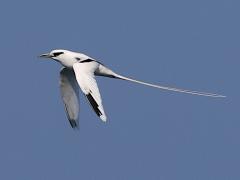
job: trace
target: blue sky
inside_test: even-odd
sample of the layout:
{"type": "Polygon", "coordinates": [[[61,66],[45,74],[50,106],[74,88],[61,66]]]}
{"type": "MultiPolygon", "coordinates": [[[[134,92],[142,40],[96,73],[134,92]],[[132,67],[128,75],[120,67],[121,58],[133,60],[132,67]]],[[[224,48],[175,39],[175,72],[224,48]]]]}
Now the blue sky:
{"type": "Polygon", "coordinates": [[[0,78],[1,84],[0,105],[1,109],[0,118],[0,179],[33,179],[38,180],[57,179],[61,180],[70,179],[105,179],[123,180],[134,179],[143,180],[147,179],[182,180],[202,179],[206,180],[239,179],[240,149],[240,122],[239,103],[240,97],[239,72],[240,62],[239,58],[240,46],[239,1],[229,0],[212,0],[192,1],[188,0],[154,1],[112,1],[108,0],[98,1],[27,1],[2,1],[0,8],[1,31],[0,35],[1,55],[1,65],[0,78]],[[103,99],[103,103],[109,120],[106,124],[100,121],[89,106],[84,96],[80,95],[81,100],[80,131],[72,130],[67,120],[60,97],[58,80],[60,65],[54,62],[37,58],[39,54],[60,48],[83,52],[97,59],[118,73],[149,82],[177,87],[223,94],[228,97],[224,99],[216,99],[162,91],[132,83],[105,78],[97,78],[103,99]]]}

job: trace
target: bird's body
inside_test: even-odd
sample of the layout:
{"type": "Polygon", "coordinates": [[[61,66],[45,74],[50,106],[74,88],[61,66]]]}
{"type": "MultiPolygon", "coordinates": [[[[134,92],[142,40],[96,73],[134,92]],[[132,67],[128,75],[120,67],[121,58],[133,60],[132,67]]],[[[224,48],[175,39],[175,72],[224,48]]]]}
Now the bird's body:
{"type": "Polygon", "coordinates": [[[101,96],[94,76],[102,76],[119,79],[125,80],[149,86],[161,89],[191,94],[204,96],[215,97],[226,97],[221,95],[196,91],[192,91],[188,90],[161,86],[148,83],[132,79],[118,74],[106,67],[101,63],[90,57],[84,54],[70,51],[66,50],[58,49],[60,50],[54,50],[49,53],[40,55],[40,57],[50,58],[60,63],[64,66],[60,73],[60,87],[61,93],[68,119],[72,127],[74,128],[78,127],[79,109],[79,91],[78,85],[82,91],[85,95],[96,114],[99,116],[102,121],[106,121],[107,119],[106,115],[103,108],[101,96]]]}

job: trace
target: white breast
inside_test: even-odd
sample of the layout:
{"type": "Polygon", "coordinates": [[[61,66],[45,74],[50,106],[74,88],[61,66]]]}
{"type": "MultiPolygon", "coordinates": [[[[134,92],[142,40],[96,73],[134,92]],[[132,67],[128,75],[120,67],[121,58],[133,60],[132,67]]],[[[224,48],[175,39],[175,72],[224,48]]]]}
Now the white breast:
{"type": "Polygon", "coordinates": [[[77,60],[73,58],[68,58],[70,59],[61,59],[60,63],[64,66],[68,68],[73,68],[73,64],[77,62],[77,60]]]}

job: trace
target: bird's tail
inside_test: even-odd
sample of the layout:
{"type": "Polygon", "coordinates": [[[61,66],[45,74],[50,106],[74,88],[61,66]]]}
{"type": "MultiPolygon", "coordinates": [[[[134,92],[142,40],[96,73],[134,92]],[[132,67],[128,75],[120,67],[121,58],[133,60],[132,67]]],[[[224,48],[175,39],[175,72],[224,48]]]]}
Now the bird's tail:
{"type": "Polygon", "coordinates": [[[141,84],[156,88],[166,90],[178,92],[186,93],[190,94],[203,96],[216,97],[227,97],[222,95],[217,94],[204,92],[196,91],[189,90],[176,88],[164,86],[152,84],[150,83],[148,83],[141,81],[133,79],[119,75],[117,75],[117,78],[124,80],[125,80],[141,84]]]}
{"type": "Polygon", "coordinates": [[[220,98],[226,97],[226,96],[218,94],[211,93],[205,92],[195,91],[183,89],[176,88],[164,86],[158,85],[153,84],[137,80],[126,77],[115,73],[113,71],[102,65],[100,65],[98,71],[94,74],[101,76],[109,77],[114,78],[125,80],[141,84],[152,87],[164,90],[179,92],[184,93],[196,95],[203,96],[213,97],[220,98]]]}

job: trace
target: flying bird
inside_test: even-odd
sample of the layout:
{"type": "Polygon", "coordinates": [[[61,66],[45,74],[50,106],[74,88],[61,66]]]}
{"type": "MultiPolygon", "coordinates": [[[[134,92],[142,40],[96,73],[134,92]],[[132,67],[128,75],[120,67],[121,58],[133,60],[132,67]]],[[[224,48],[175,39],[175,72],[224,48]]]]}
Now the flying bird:
{"type": "Polygon", "coordinates": [[[43,54],[39,57],[45,58],[49,58],[54,60],[60,63],[64,66],[60,72],[60,89],[62,98],[65,108],[66,114],[72,128],[78,128],[79,124],[79,87],[86,97],[95,112],[100,118],[104,123],[107,119],[107,118],[103,108],[101,96],[94,76],[101,76],[129,81],[149,86],[160,89],[173,91],[191,94],[196,95],[214,97],[225,97],[225,96],[217,94],[195,91],[188,90],[175,88],[152,84],[129,78],[118,74],[114,72],[95,59],[81,53],[69,51],[70,50],[56,49],[58,50],[53,50],[49,53],[43,54]]]}

